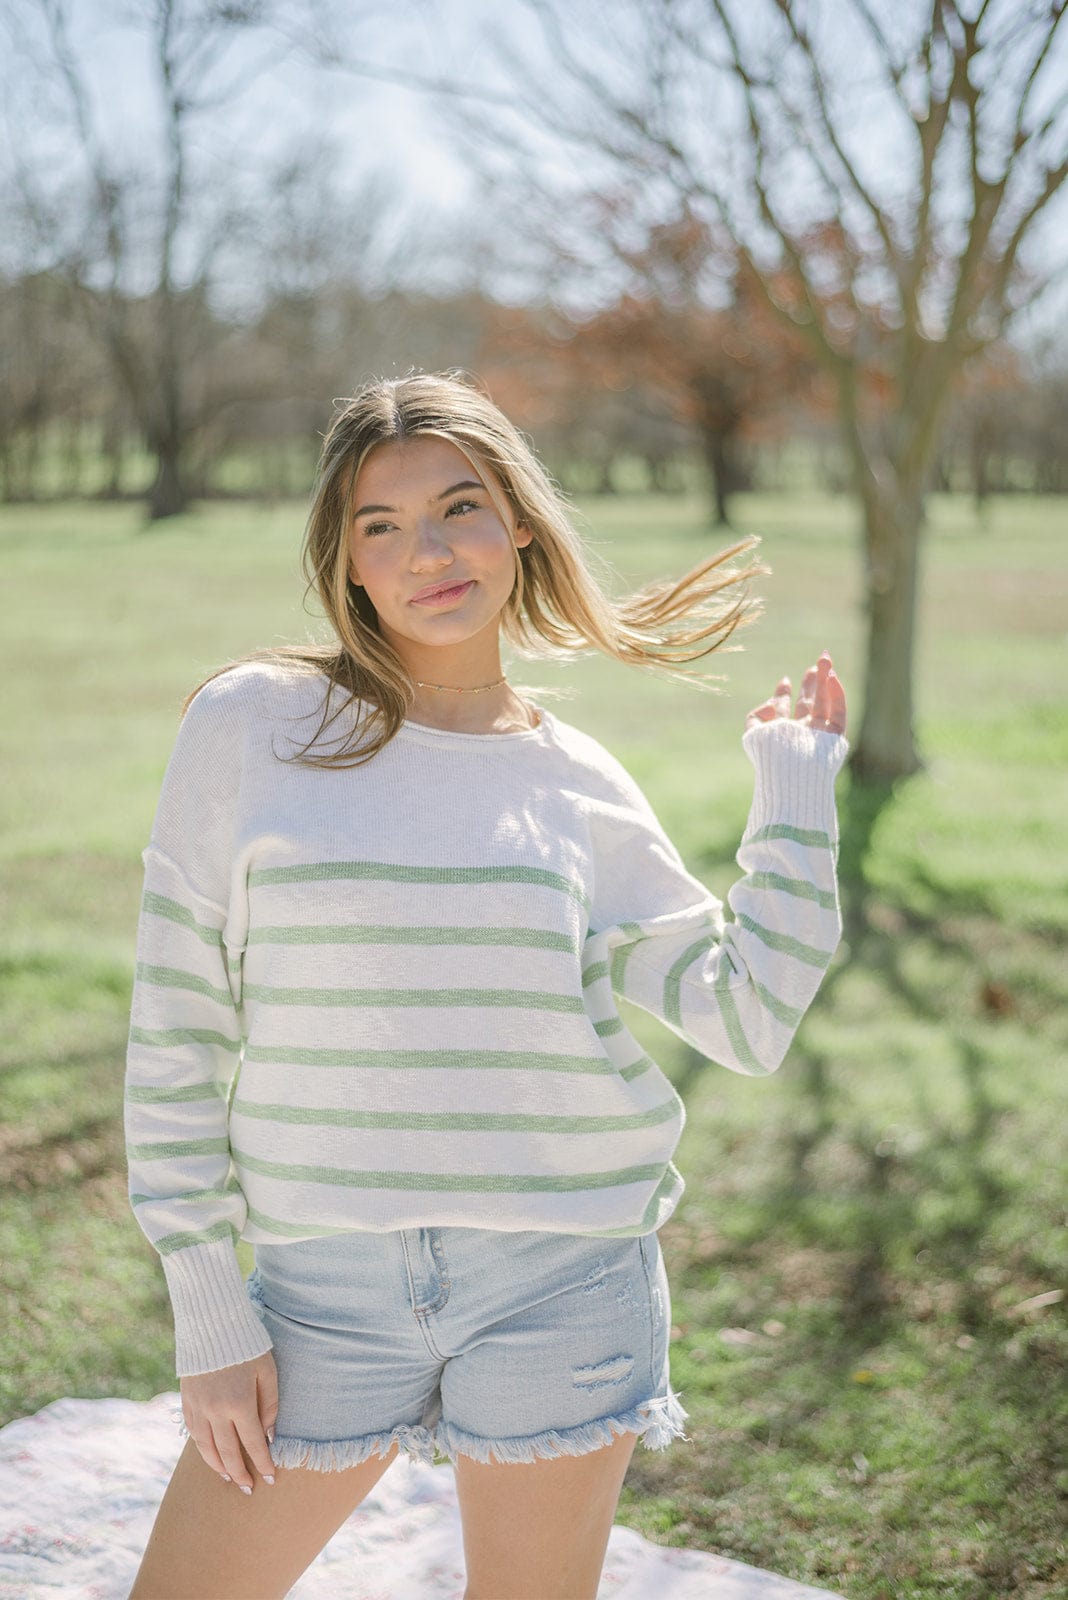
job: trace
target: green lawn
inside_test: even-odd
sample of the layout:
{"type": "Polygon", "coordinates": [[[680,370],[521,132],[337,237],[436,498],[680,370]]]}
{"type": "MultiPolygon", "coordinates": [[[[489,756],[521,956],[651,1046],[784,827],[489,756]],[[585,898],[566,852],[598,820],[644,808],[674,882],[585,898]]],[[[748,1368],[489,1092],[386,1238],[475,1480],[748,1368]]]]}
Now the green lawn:
{"type": "MultiPolygon", "coordinates": [[[[865,1600],[1035,1600],[1068,1595],[1064,1375],[1066,1258],[1065,1203],[1068,737],[1064,679],[1068,583],[1061,505],[1001,499],[981,530],[965,500],[934,499],[924,556],[917,670],[917,736],[927,769],[883,796],[860,793],[839,777],[845,940],[779,1074],[746,1080],[700,1058],[642,1011],[627,1018],[685,1096],[689,1117],[677,1157],[688,1191],[661,1237],[673,1293],[672,1377],[689,1413],[689,1443],[634,1454],[617,1517],[659,1541],[715,1551],[865,1600]]],[[[127,1206],[121,1118],[123,1060],[143,848],[184,692],[217,664],[261,644],[324,636],[297,569],[303,504],[214,506],[146,532],[136,507],[60,506],[0,510],[5,575],[0,876],[4,897],[0,1293],[9,1308],[0,1348],[0,1425],[64,1395],[145,1397],[177,1388],[164,1275],[127,1206]]],[[[761,533],[766,615],[702,670],[727,675],[717,695],[596,657],[566,666],[504,658],[511,677],[601,740],[633,770],[693,870],[725,899],[753,785],[740,740],[746,710],[831,648],[857,730],[862,702],[863,620],[855,510],[822,497],[738,497],[736,533],[761,533]]],[[[589,537],[616,586],[681,572],[738,535],[712,532],[696,499],[586,500],[589,537]]]]}

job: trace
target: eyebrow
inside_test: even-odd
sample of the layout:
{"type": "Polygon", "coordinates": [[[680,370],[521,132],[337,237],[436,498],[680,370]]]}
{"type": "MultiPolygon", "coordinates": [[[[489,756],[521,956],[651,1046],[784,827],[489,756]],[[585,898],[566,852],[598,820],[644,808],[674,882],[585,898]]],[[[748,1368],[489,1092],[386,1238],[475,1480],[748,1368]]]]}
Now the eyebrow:
{"type": "MultiPolygon", "coordinates": [[[[485,490],[485,486],[480,482],[473,480],[463,480],[450,487],[434,498],[438,503],[461,489],[470,489],[485,490]]],[[[379,504],[369,504],[362,507],[354,513],[354,518],[358,518],[368,514],[377,513],[395,513],[398,508],[379,504]]]]}

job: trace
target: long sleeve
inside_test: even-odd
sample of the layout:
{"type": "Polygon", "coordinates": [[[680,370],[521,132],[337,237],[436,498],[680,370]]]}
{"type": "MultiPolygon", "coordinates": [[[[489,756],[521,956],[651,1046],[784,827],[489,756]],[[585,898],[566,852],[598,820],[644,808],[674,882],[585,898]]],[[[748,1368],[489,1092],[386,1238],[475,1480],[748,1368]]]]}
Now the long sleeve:
{"type": "Polygon", "coordinates": [[[242,1048],[241,991],[242,907],[231,883],[234,816],[241,782],[243,734],[239,686],[223,677],[208,684],[193,700],[181,724],[165,776],[149,843],[143,852],[144,874],[126,1066],[124,1108],[129,1200],[139,1226],[160,1256],[174,1315],[177,1376],[209,1371],[256,1357],[272,1347],[270,1339],[247,1298],[234,1246],[248,1217],[247,1202],[234,1174],[228,1136],[228,1098],[242,1048]]]}
{"type": "Polygon", "coordinates": [[[688,871],[639,788],[631,784],[629,827],[615,830],[614,845],[601,865],[583,964],[595,1011],[608,1009],[608,990],[653,1014],[707,1058],[746,1076],[768,1075],[780,1066],[839,942],[842,928],[837,879],[838,832],[833,783],[850,747],[845,736],[812,729],[790,719],[777,719],[748,729],[741,743],[755,770],[755,792],[736,859],[744,874],[727,893],[734,921],[726,920],[722,901],[688,871]]]}

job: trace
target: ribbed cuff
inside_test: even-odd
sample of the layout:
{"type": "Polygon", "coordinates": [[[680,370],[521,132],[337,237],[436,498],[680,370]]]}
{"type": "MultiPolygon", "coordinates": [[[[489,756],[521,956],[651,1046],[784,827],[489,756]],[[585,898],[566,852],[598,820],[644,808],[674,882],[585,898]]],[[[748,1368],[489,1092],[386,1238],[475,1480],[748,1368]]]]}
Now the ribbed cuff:
{"type": "Polygon", "coordinates": [[[756,724],[743,735],[742,745],[756,772],[754,796],[746,830],[747,834],[774,822],[827,831],[837,840],[835,778],[851,748],[845,735],[814,729],[791,718],[776,718],[768,722],[756,724]]]}
{"type": "Polygon", "coordinates": [[[248,1297],[233,1244],[225,1240],[192,1246],[160,1256],[171,1300],[175,1328],[176,1375],[180,1378],[251,1360],[273,1348],[271,1339],[248,1297]]]}

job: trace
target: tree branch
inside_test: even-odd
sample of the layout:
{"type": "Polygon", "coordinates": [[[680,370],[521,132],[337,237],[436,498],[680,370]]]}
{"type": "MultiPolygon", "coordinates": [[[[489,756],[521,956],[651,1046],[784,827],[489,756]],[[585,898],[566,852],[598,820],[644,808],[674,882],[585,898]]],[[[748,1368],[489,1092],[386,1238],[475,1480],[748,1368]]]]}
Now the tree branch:
{"type": "MultiPolygon", "coordinates": [[[[882,241],[896,281],[900,287],[903,274],[901,255],[888,216],[863,182],[845,150],[831,117],[827,87],[815,57],[807,31],[796,22],[793,0],[773,0],[776,7],[787,24],[792,37],[804,56],[815,95],[815,100],[821,126],[853,191],[871,215],[882,241]]],[[[829,179],[825,179],[834,194],[838,188],[829,179]]]]}

